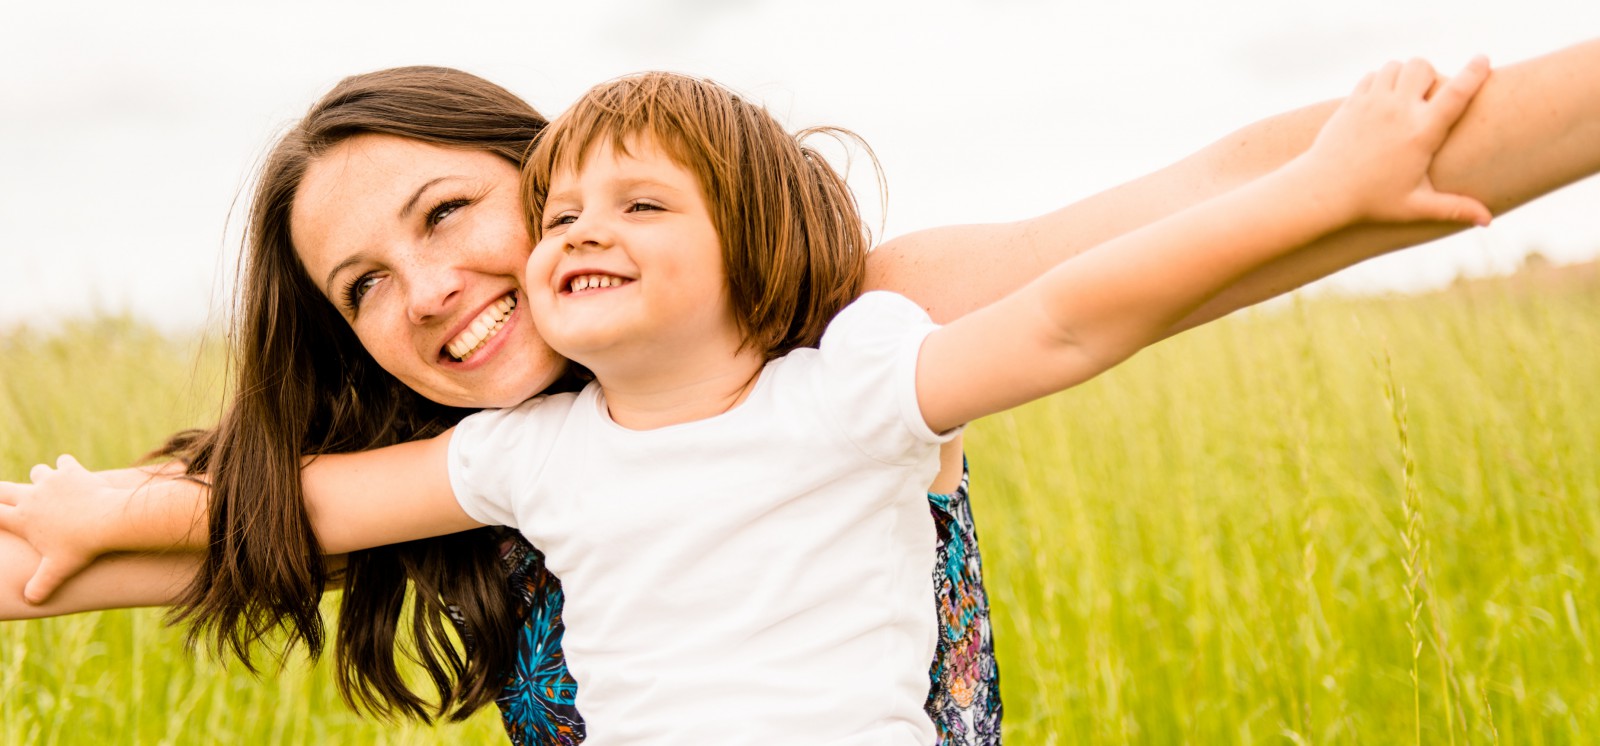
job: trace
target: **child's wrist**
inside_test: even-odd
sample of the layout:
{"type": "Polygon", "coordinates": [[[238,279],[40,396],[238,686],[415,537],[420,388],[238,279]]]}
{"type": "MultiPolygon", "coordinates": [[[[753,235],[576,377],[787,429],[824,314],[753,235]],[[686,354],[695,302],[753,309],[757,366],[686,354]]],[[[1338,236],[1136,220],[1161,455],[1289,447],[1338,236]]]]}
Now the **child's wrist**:
{"type": "Polygon", "coordinates": [[[1273,185],[1274,190],[1282,189],[1284,194],[1295,195],[1292,199],[1300,204],[1293,209],[1302,209],[1306,216],[1317,223],[1324,230],[1332,231],[1362,219],[1362,208],[1358,191],[1349,184],[1348,167],[1343,167],[1314,152],[1307,152],[1292,160],[1273,174],[1279,181],[1273,185]]]}
{"type": "Polygon", "coordinates": [[[129,546],[127,526],[130,503],[128,490],[107,487],[96,490],[91,497],[94,511],[85,523],[88,530],[83,532],[80,547],[88,560],[117,551],[131,551],[137,548],[129,546]]]}

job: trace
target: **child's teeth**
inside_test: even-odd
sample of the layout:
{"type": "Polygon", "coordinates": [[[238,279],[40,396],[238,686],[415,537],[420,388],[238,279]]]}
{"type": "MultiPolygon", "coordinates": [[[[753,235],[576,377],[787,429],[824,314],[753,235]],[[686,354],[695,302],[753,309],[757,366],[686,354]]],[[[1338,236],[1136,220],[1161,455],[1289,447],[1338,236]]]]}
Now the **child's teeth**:
{"type": "Polygon", "coordinates": [[[576,277],[570,283],[571,292],[581,292],[588,289],[617,287],[627,282],[622,278],[606,275],[585,275],[576,277]]]}

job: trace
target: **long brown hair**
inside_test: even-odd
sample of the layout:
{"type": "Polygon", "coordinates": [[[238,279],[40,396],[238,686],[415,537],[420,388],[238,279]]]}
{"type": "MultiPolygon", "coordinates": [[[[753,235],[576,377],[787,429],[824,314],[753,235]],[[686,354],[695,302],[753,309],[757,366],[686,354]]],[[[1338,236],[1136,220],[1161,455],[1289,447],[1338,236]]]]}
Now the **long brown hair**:
{"type": "MultiPolygon", "coordinates": [[[[441,433],[470,411],[439,405],[416,394],[380,368],[303,269],[292,244],[289,226],[292,201],[310,163],[344,139],[366,133],[395,135],[445,147],[492,152],[519,166],[546,121],[535,109],[500,87],[462,71],[436,67],[401,67],[345,78],[280,139],[264,161],[251,204],[231,337],[233,398],[216,428],[176,434],[157,454],[184,459],[190,472],[210,484],[209,544],[201,570],[173,614],[192,625],[188,639],[231,651],[250,666],[250,649],[270,634],[283,631],[285,650],[301,642],[315,658],[326,640],[318,602],[330,579],[301,499],[300,469],[303,456],[369,449],[441,433]]],[[[516,624],[495,539],[482,530],[351,554],[346,569],[335,651],[339,688],[347,701],[379,715],[460,718],[492,700],[516,648],[516,624]],[[407,687],[395,663],[399,654],[418,660],[440,693],[434,705],[407,687]],[[401,642],[401,622],[408,584],[415,589],[409,642],[401,642]],[[449,635],[448,615],[454,616],[468,650],[461,651],[449,635]]]]}
{"type": "Polygon", "coordinates": [[[802,142],[809,134],[824,133],[862,142],[848,131],[817,127],[792,136],[766,109],[709,80],[665,72],[629,75],[594,87],[552,123],[540,139],[524,170],[523,193],[530,232],[537,238],[542,232],[541,215],[554,171],[580,168],[591,146],[603,140],[623,154],[631,137],[647,136],[698,179],[720,241],[734,315],[743,328],[745,345],[773,358],[799,347],[816,345],[833,316],[861,293],[870,239],[849,186],[820,153],[802,142]]]}

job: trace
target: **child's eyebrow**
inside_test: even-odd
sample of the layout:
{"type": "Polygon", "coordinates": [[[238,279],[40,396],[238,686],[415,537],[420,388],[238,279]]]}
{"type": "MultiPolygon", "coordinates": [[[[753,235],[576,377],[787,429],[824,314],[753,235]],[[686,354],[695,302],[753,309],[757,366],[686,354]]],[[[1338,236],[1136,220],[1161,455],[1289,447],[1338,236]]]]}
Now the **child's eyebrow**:
{"type": "Polygon", "coordinates": [[[673,191],[679,191],[678,187],[664,181],[651,177],[636,177],[627,179],[621,181],[619,185],[625,188],[648,187],[657,187],[667,189],[673,191]]]}
{"type": "MultiPolygon", "coordinates": [[[[677,194],[682,194],[684,190],[680,187],[654,177],[642,176],[621,178],[614,180],[607,185],[608,189],[615,191],[628,191],[641,188],[653,188],[665,190],[677,194]]],[[[581,188],[574,185],[547,191],[545,196],[544,203],[547,208],[554,203],[578,201],[581,188]]]]}

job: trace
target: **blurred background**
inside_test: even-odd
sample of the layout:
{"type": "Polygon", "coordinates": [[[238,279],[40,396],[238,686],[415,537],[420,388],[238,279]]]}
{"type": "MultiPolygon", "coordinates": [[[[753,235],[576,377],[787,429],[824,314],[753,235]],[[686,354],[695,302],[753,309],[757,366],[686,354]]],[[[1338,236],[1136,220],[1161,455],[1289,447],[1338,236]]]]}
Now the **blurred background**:
{"type": "MultiPolygon", "coordinates": [[[[64,318],[124,313],[173,332],[221,323],[253,166],[281,129],[344,75],[402,64],[446,64],[486,76],[554,115],[590,85],[618,74],[657,67],[710,76],[761,100],[794,127],[825,123],[855,129],[875,148],[888,176],[887,213],[871,199],[871,181],[855,178],[880,237],[947,223],[1015,220],[1034,215],[1156,169],[1261,116],[1343,94],[1362,73],[1390,58],[1421,55],[1450,70],[1478,51],[1506,64],[1600,34],[1600,2],[1533,0],[1522,3],[1352,0],[1335,4],[1239,0],[1102,3],[1030,2],[743,2],[712,0],[427,3],[408,0],[332,4],[294,1],[247,7],[183,0],[139,4],[27,3],[10,7],[0,38],[0,233],[0,325],[49,326],[64,318]]],[[[1600,183],[1592,179],[1498,221],[1494,227],[1350,270],[1331,285],[1353,291],[1415,290],[1441,286],[1457,276],[1509,271],[1532,249],[1561,264],[1600,254],[1600,183]]]]}

